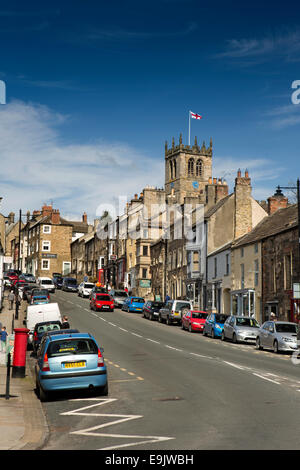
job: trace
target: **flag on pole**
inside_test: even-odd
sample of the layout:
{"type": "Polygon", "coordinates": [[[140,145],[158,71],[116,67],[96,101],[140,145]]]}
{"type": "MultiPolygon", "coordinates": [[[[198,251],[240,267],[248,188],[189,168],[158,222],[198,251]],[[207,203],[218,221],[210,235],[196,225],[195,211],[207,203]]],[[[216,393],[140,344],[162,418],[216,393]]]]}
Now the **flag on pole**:
{"type": "Polygon", "coordinates": [[[189,131],[188,142],[190,146],[190,120],[191,116],[192,118],[197,120],[202,119],[202,116],[196,113],[194,113],[191,111],[189,111],[189,131]]]}
{"type": "Polygon", "coordinates": [[[194,113],[190,111],[190,114],[192,118],[197,119],[202,119],[202,116],[196,113],[194,113]]]}

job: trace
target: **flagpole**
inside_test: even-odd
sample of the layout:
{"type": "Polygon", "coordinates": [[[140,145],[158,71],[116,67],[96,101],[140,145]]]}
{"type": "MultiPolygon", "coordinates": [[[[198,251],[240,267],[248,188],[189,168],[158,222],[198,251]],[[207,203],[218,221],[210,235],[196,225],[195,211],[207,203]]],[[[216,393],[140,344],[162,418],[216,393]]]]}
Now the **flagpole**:
{"type": "Polygon", "coordinates": [[[190,147],[190,115],[191,111],[189,111],[189,133],[188,144],[190,147]]]}

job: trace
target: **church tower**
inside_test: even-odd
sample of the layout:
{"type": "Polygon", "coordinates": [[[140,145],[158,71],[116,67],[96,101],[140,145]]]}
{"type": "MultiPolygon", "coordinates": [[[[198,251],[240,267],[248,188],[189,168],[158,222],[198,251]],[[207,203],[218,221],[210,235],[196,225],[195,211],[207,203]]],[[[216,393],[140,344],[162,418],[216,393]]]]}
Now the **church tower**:
{"type": "Polygon", "coordinates": [[[212,177],[212,138],[208,148],[203,141],[202,147],[199,147],[196,138],[193,146],[188,145],[184,146],[182,142],[182,134],[180,134],[179,145],[175,146],[174,137],[172,140],[172,147],[168,148],[167,141],[165,145],[165,191],[167,200],[172,199],[172,203],[183,204],[185,198],[198,198],[199,203],[206,204],[206,187],[212,177]]]}

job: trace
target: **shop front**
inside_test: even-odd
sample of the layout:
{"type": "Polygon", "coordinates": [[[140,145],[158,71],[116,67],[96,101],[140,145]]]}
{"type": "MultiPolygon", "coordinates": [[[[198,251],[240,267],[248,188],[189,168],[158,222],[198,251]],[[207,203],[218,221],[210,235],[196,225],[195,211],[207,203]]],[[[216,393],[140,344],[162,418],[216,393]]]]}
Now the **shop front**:
{"type": "Polygon", "coordinates": [[[255,317],[256,309],[256,298],[254,289],[239,289],[241,290],[231,291],[231,314],[239,316],[248,316],[255,317]]]}

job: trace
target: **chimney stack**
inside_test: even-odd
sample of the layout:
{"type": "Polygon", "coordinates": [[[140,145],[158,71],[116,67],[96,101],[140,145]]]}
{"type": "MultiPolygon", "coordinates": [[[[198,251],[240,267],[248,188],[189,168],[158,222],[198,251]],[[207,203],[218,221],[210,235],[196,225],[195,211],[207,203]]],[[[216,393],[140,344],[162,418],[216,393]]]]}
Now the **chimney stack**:
{"type": "Polygon", "coordinates": [[[60,222],[60,213],[58,209],[53,209],[51,215],[51,222],[54,224],[59,224],[60,222]]]}
{"type": "Polygon", "coordinates": [[[50,204],[49,206],[45,205],[42,208],[42,215],[43,217],[50,216],[52,212],[52,207],[50,204]]]}
{"type": "Polygon", "coordinates": [[[87,224],[87,215],[85,211],[82,216],[82,222],[86,224],[87,224]]]}
{"type": "Polygon", "coordinates": [[[252,230],[252,202],[251,197],[252,193],[251,182],[248,171],[245,171],[245,175],[243,178],[241,175],[241,171],[239,168],[235,182],[235,186],[234,190],[235,198],[235,226],[234,228],[235,238],[239,238],[247,233],[252,230]]]}

